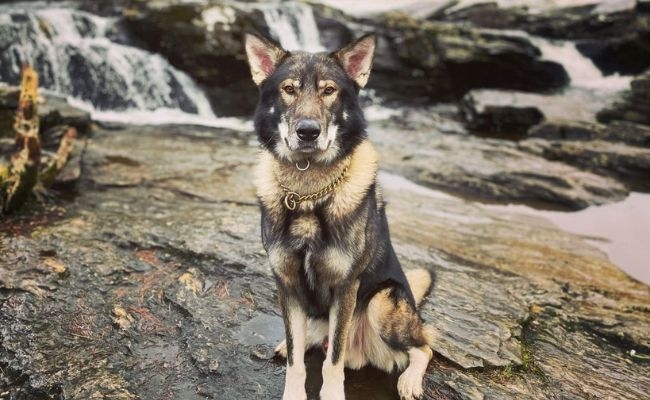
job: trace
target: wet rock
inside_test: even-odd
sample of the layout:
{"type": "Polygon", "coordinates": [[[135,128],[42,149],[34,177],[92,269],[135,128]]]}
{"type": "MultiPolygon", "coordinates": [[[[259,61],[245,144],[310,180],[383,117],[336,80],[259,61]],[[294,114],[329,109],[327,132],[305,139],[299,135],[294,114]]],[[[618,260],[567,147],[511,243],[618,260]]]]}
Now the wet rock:
{"type": "Polygon", "coordinates": [[[419,21],[398,13],[392,13],[369,23],[381,34],[376,53],[369,85],[382,95],[403,100],[423,99],[424,101],[458,99],[469,90],[475,88],[498,88],[531,91],[543,91],[564,86],[568,81],[568,76],[561,65],[541,60],[539,50],[524,36],[485,30],[475,29],[460,25],[419,21]]]}
{"type": "Polygon", "coordinates": [[[549,160],[557,160],[602,174],[611,175],[626,183],[634,190],[646,191],[650,190],[650,148],[640,148],[621,143],[610,142],[601,140],[580,141],[570,140],[561,140],[551,141],[536,139],[529,139],[519,143],[519,148],[523,150],[545,158],[549,160]]]}
{"type": "MultiPolygon", "coordinates": [[[[321,44],[332,50],[348,42],[355,36],[372,29],[380,34],[373,71],[368,87],[390,100],[430,102],[430,100],[459,99],[468,89],[486,87],[539,91],[562,87],[569,81],[562,65],[540,60],[539,50],[523,37],[470,28],[452,24],[416,20],[402,14],[392,14],[369,19],[357,20],[329,7],[320,5],[313,7],[316,25],[321,32],[321,44]]],[[[270,31],[262,13],[256,5],[223,5],[173,4],[160,7],[136,7],[137,11],[126,14],[123,26],[131,34],[133,42],[151,51],[162,54],[175,66],[191,75],[206,91],[217,113],[224,115],[249,115],[255,106],[256,90],[251,80],[243,49],[243,33],[251,31],[269,35],[270,31]]]]}
{"type": "Polygon", "coordinates": [[[650,125],[650,69],[637,77],[632,81],[630,90],[625,95],[624,100],[615,102],[611,107],[604,109],[598,113],[598,120],[602,122],[607,122],[615,120],[621,120],[650,125]]]}
{"type": "Polygon", "coordinates": [[[526,135],[529,138],[535,138],[544,139],[552,141],[563,140],[583,141],[600,140],[604,141],[625,143],[633,146],[650,147],[650,128],[646,126],[629,122],[621,121],[615,121],[607,125],[576,121],[550,121],[538,125],[531,128],[526,135]]]}
{"type": "MultiPolygon", "coordinates": [[[[50,129],[57,129],[61,126],[71,126],[77,129],[80,134],[84,135],[89,133],[91,126],[91,119],[89,113],[76,107],[72,106],[63,98],[57,96],[46,94],[39,103],[38,108],[40,120],[39,131],[45,140],[49,135],[47,134],[50,129]]],[[[4,132],[11,129],[18,105],[19,88],[11,86],[0,86],[0,116],[4,117],[0,122],[0,130],[4,132]]],[[[0,132],[0,137],[4,134],[0,132]]]]}
{"type": "Polygon", "coordinates": [[[519,150],[516,143],[493,139],[485,139],[463,135],[436,135],[427,130],[403,131],[387,127],[372,133],[374,138],[378,138],[380,151],[386,168],[423,185],[462,195],[493,201],[509,202],[514,201],[548,207],[561,207],[569,209],[580,209],[595,204],[602,204],[620,200],[626,196],[628,190],[614,179],[583,171],[560,162],[552,162],[538,155],[519,150]]]}
{"type": "MultiPolygon", "coordinates": [[[[44,297],[5,285],[0,292],[0,388],[14,398],[147,398],[156,399],[247,398],[274,399],[280,396],[284,382],[284,363],[266,359],[283,334],[272,275],[259,239],[259,216],[250,176],[258,148],[249,144],[249,134],[195,127],[163,126],[98,130],[88,146],[84,164],[83,188],[58,222],[44,226],[25,237],[0,233],[0,273],[11,271],[12,277],[30,277],[41,285],[51,285],[44,297]],[[69,270],[62,278],[44,263],[43,272],[33,270],[39,259],[54,258],[69,270]],[[116,304],[132,317],[131,327],[122,331],[112,323],[116,304]],[[127,267],[135,261],[148,264],[148,270],[127,267]]],[[[581,398],[586,393],[602,399],[613,390],[619,399],[638,399],[650,382],[645,364],[628,354],[631,347],[641,356],[649,355],[648,287],[627,277],[579,236],[563,232],[542,219],[487,207],[420,188],[415,191],[401,180],[381,173],[396,250],[405,268],[433,268],[438,276],[437,286],[423,307],[423,318],[433,323],[439,337],[434,347],[436,355],[425,377],[425,398],[453,399],[484,398],[516,399],[581,398]]],[[[347,399],[394,399],[397,376],[368,369],[346,372],[347,399]]],[[[422,134],[387,132],[376,137],[388,168],[396,163],[389,149],[418,146],[422,134]]],[[[309,396],[318,396],[321,357],[318,350],[307,355],[309,396]]],[[[453,150],[463,151],[460,139],[446,142],[453,150]]]]}
{"type": "Polygon", "coordinates": [[[501,8],[495,3],[484,3],[454,10],[440,17],[445,20],[459,22],[468,21],[475,26],[494,29],[518,29],[543,37],[576,41],[578,49],[589,58],[605,73],[638,74],[650,66],[650,51],[647,45],[650,39],[650,14],[642,4],[636,5],[634,1],[618,1],[574,7],[548,8],[540,11],[532,12],[523,7],[501,8]]]}
{"type": "Polygon", "coordinates": [[[257,89],[250,78],[250,74],[243,46],[243,35],[247,32],[268,32],[261,12],[255,10],[245,11],[229,5],[204,6],[196,4],[173,4],[160,7],[141,7],[138,11],[126,15],[123,25],[139,44],[147,50],[163,55],[171,64],[189,74],[206,92],[216,113],[220,115],[251,115],[256,103],[257,89]]]}
{"type": "Polygon", "coordinates": [[[532,126],[536,125],[544,119],[542,112],[537,107],[520,105],[504,92],[490,91],[472,91],[463,97],[460,106],[464,119],[469,129],[477,132],[481,135],[497,134],[503,136],[515,138],[520,137],[532,126]]]}

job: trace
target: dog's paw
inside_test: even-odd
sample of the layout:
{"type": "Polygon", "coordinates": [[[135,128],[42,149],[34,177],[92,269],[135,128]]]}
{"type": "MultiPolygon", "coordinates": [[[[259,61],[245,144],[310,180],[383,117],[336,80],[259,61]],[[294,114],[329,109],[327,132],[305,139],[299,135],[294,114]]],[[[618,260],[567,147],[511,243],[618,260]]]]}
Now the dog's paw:
{"type": "Polygon", "coordinates": [[[306,372],[303,365],[300,366],[294,365],[294,367],[288,367],[285,381],[284,392],[282,399],[285,400],[307,400],[307,397],[305,388],[306,372]]]}
{"type": "Polygon", "coordinates": [[[414,370],[408,367],[399,377],[397,386],[399,395],[401,400],[411,400],[418,399],[422,398],[423,394],[423,388],[422,375],[418,373],[414,370]]]}
{"type": "Polygon", "coordinates": [[[282,399],[283,400],[307,400],[307,396],[305,390],[300,391],[299,388],[293,387],[295,388],[287,388],[284,393],[282,399]]]}
{"type": "Polygon", "coordinates": [[[320,393],[320,400],[345,400],[344,386],[342,382],[339,384],[328,384],[330,385],[323,384],[320,393]]]}
{"type": "Polygon", "coordinates": [[[285,339],[275,348],[275,352],[276,356],[279,356],[286,359],[288,355],[287,350],[286,339],[285,339]]]}

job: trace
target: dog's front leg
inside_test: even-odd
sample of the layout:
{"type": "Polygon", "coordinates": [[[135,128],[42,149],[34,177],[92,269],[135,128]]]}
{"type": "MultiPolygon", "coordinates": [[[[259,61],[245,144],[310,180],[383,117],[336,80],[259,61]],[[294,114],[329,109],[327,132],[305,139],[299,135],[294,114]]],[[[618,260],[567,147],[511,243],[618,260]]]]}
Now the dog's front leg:
{"type": "Polygon", "coordinates": [[[356,304],[357,293],[359,282],[357,281],[353,284],[337,290],[336,297],[336,301],[331,305],[329,316],[329,344],[326,356],[322,369],[323,384],[320,393],[320,400],[345,400],[344,385],[344,376],[345,354],[351,322],[356,304]]]}
{"type": "Polygon", "coordinates": [[[305,387],[306,371],[304,360],[307,317],[295,298],[290,296],[286,291],[281,291],[280,296],[280,302],[285,325],[286,342],[287,350],[287,366],[283,400],[307,400],[305,387]]]}

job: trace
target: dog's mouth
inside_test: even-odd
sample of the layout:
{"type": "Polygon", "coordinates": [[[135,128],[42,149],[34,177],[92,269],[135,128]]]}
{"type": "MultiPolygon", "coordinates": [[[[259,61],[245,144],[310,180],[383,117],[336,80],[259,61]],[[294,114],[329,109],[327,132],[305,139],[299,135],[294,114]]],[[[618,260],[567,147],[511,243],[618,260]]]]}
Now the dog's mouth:
{"type": "Polygon", "coordinates": [[[326,151],[329,147],[331,143],[328,141],[325,145],[322,149],[322,145],[315,141],[313,142],[307,142],[299,141],[296,143],[292,143],[287,139],[285,137],[285,143],[287,147],[290,151],[295,152],[301,154],[309,154],[326,151]]]}

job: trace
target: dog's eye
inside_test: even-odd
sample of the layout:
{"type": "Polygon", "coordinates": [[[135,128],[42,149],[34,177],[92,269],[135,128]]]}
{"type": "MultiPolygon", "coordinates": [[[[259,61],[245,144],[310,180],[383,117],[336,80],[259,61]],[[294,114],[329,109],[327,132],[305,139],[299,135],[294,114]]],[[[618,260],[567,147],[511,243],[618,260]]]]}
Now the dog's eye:
{"type": "Polygon", "coordinates": [[[293,85],[287,85],[283,87],[283,89],[287,94],[291,94],[290,95],[295,93],[295,89],[294,89],[293,85]]]}
{"type": "Polygon", "coordinates": [[[325,88],[323,92],[325,95],[329,95],[333,94],[336,90],[334,87],[330,86],[329,86],[325,88]]]}

